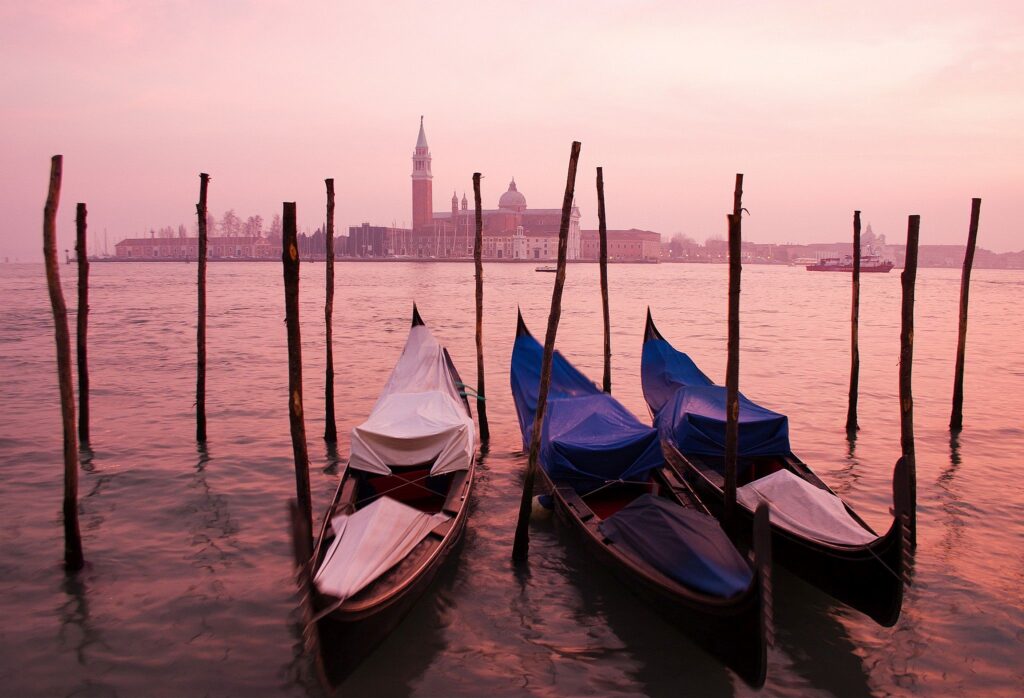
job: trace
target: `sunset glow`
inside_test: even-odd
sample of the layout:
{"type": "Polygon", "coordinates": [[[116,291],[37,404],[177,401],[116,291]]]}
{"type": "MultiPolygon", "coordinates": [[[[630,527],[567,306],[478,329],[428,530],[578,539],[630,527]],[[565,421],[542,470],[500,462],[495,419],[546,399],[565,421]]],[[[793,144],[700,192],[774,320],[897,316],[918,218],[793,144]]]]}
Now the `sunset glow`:
{"type": "MultiPolygon", "coordinates": [[[[484,206],[492,206],[512,176],[536,200],[557,201],[570,140],[583,141],[581,173],[605,166],[611,227],[636,227],[703,239],[724,233],[733,172],[747,174],[748,240],[784,242],[846,239],[853,208],[891,239],[904,236],[907,213],[922,214],[922,244],[963,242],[972,195],[986,199],[980,245],[1000,252],[1021,249],[1013,212],[1024,177],[1024,145],[1018,125],[1024,117],[1024,11],[1019,3],[815,3],[719,3],[679,9],[676,3],[407,3],[400,7],[326,2],[134,3],[4,3],[0,11],[4,153],[0,255],[37,260],[39,211],[50,154],[65,154],[65,201],[87,201],[93,234],[106,229],[111,242],[157,227],[191,222],[199,171],[212,173],[211,210],[270,216],[284,199],[298,201],[300,227],[315,228],[322,218],[322,178],[337,178],[339,225],[409,221],[408,160],[419,115],[425,113],[433,149],[436,205],[443,207],[451,190],[470,191],[472,171],[484,172],[484,206]]],[[[597,204],[591,186],[578,188],[584,228],[594,228],[597,204]]],[[[71,209],[65,208],[60,238],[69,246],[71,209]]]]}

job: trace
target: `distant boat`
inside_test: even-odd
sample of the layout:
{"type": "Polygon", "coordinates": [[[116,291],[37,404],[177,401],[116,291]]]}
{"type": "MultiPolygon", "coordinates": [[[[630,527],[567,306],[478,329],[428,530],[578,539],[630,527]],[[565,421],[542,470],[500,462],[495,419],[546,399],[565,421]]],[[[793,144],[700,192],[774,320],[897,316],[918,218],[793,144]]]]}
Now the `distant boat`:
{"type": "MultiPolygon", "coordinates": [[[[854,272],[854,261],[852,255],[847,255],[841,258],[837,257],[823,258],[816,263],[807,265],[805,270],[812,271],[854,272]]],[[[861,255],[860,272],[865,273],[887,273],[895,266],[891,260],[883,260],[879,255],[861,255]]]]}
{"type": "Polygon", "coordinates": [[[544,272],[557,273],[557,266],[539,266],[535,268],[535,272],[544,272]]]}

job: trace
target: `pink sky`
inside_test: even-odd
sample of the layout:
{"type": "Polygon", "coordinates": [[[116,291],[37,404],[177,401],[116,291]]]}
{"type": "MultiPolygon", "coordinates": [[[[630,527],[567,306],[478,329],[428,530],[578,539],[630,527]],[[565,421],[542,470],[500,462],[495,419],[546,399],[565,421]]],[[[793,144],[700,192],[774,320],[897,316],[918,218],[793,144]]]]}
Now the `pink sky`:
{"type": "Polygon", "coordinates": [[[700,241],[723,234],[736,171],[746,175],[744,238],[764,243],[847,240],[853,208],[893,243],[905,239],[907,214],[922,214],[921,244],[963,244],[972,195],[984,198],[979,245],[998,251],[1024,249],[1019,210],[1024,181],[1024,2],[576,2],[378,3],[242,1],[23,2],[0,0],[0,154],[0,258],[41,260],[41,217],[51,154],[66,156],[59,246],[73,247],[74,202],[87,202],[92,239],[115,241],[166,225],[193,224],[199,171],[211,173],[210,209],[271,217],[285,200],[298,202],[299,228],[313,230],[323,218],[323,178],[336,178],[338,228],[363,222],[407,224],[411,216],[410,169],[420,113],[424,115],[433,159],[435,209],[446,210],[453,189],[470,192],[472,172],[484,172],[484,205],[492,208],[513,175],[532,207],[560,206],[570,141],[584,143],[577,189],[584,227],[596,227],[595,165],[604,165],[610,226],[685,233],[700,241]]]}

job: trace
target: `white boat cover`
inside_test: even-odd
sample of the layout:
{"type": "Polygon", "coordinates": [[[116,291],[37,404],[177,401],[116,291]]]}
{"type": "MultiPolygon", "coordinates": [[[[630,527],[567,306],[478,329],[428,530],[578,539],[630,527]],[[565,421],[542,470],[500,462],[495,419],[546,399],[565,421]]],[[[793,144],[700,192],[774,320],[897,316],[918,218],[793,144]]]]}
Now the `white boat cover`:
{"type": "Polygon", "coordinates": [[[444,350],[425,325],[413,326],[402,354],[367,420],[352,430],[349,467],[380,474],[390,474],[389,465],[408,466],[434,461],[430,474],[436,475],[468,468],[475,448],[475,433],[473,421],[466,411],[445,357],[444,350]]]}
{"type": "Polygon", "coordinates": [[[815,486],[788,470],[781,470],[737,488],[737,500],[750,510],[755,510],[760,500],[770,504],[770,519],[772,523],[799,535],[825,542],[846,545],[863,545],[876,539],[875,535],[866,530],[850,516],[841,500],[834,494],[815,486]]]}
{"type": "Polygon", "coordinates": [[[407,556],[428,534],[433,528],[452,517],[446,513],[428,514],[384,495],[352,515],[341,515],[332,519],[332,526],[337,536],[327,552],[323,563],[315,578],[315,582],[321,591],[336,596],[343,601],[360,591],[407,556]]]}

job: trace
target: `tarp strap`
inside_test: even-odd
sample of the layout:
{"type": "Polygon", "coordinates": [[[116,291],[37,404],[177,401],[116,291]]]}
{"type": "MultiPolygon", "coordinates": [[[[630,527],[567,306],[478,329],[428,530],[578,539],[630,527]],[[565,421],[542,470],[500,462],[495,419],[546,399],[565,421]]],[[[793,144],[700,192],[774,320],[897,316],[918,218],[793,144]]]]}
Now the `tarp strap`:
{"type": "Polygon", "coordinates": [[[421,484],[420,483],[430,477],[430,473],[414,480],[406,480],[402,482],[403,483],[382,492],[377,492],[363,499],[356,501],[353,505],[360,505],[375,499],[381,497],[408,485],[413,485],[425,491],[435,495],[440,494],[421,484]]]}
{"type": "Polygon", "coordinates": [[[633,481],[618,479],[616,480],[607,480],[600,486],[593,490],[587,492],[580,497],[585,499],[585,498],[613,485],[622,484],[649,485],[651,481],[633,481]]]}

